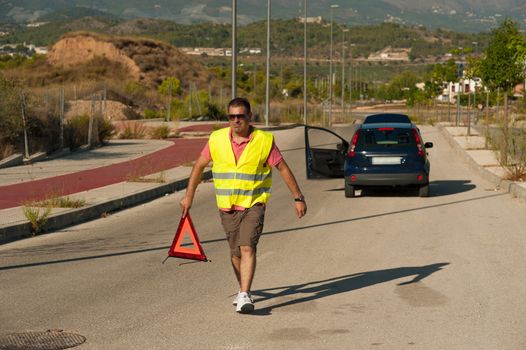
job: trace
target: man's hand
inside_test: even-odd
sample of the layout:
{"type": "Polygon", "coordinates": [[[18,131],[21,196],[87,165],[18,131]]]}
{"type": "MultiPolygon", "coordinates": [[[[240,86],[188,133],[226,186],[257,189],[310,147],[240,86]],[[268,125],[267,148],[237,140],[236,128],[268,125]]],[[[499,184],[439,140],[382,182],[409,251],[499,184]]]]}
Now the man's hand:
{"type": "Polygon", "coordinates": [[[305,202],[295,202],[295,208],[298,218],[302,218],[305,215],[307,211],[307,207],[305,202]]]}
{"type": "Polygon", "coordinates": [[[204,169],[210,161],[202,155],[200,155],[194,165],[191,172],[187,189],[185,197],[180,201],[180,205],[182,210],[183,219],[187,215],[190,208],[191,208],[196,189],[198,185],[201,180],[204,169]]]}
{"type": "MultiPolygon", "coordinates": [[[[296,198],[302,197],[300,188],[293,174],[285,160],[284,159],[275,166],[279,171],[284,181],[291,192],[294,196],[296,198]]],[[[295,208],[298,218],[302,218],[307,212],[307,207],[305,201],[295,201],[295,208]]]]}
{"type": "Polygon", "coordinates": [[[180,202],[180,206],[182,210],[182,217],[185,218],[189,211],[192,205],[192,199],[188,198],[188,196],[185,196],[180,202]]]}

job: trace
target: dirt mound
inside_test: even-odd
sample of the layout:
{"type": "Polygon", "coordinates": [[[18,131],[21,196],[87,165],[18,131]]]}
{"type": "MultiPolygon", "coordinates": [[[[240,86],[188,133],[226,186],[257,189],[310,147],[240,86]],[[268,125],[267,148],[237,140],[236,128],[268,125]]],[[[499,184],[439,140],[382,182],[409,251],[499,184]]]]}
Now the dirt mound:
{"type": "Polygon", "coordinates": [[[139,38],[127,38],[106,36],[90,33],[80,32],[66,35],[54,45],[47,56],[48,63],[57,66],[72,67],[85,64],[93,60],[102,58],[122,65],[129,71],[130,79],[144,82],[153,85],[159,85],[166,77],[175,76],[180,80],[183,87],[188,86],[192,83],[201,88],[207,87],[212,77],[205,67],[172,46],[155,40],[139,38]]]}
{"type": "Polygon", "coordinates": [[[105,104],[103,101],[79,100],[67,102],[65,117],[67,119],[82,115],[91,115],[91,113],[99,113],[103,115],[108,119],[114,121],[118,121],[130,119],[136,119],[140,116],[134,108],[117,101],[108,100],[105,104]]]}
{"type": "Polygon", "coordinates": [[[78,36],[65,37],[55,44],[48,54],[47,59],[50,64],[55,65],[61,65],[67,67],[84,64],[98,57],[103,57],[109,60],[118,62],[126,67],[130,73],[133,79],[139,79],[141,71],[137,64],[129,57],[116,47],[113,43],[100,40],[90,35],[80,35],[78,36]]]}

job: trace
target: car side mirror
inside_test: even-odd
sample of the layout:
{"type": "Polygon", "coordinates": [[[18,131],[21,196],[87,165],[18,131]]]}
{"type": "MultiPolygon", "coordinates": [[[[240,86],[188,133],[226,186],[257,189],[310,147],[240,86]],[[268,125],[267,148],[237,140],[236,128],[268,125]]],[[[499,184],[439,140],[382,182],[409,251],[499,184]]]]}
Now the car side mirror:
{"type": "Polygon", "coordinates": [[[426,142],[424,145],[425,148],[433,148],[433,143],[431,142],[426,142]]]}
{"type": "Polygon", "coordinates": [[[342,141],[342,143],[337,144],[337,150],[343,153],[346,153],[348,149],[349,145],[350,144],[344,141],[342,141]]]}

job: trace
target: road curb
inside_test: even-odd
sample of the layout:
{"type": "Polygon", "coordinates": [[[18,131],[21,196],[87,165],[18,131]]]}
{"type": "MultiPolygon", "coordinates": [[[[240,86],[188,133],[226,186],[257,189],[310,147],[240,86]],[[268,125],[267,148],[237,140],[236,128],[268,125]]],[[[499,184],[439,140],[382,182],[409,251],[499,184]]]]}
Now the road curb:
{"type": "MultiPolygon", "coordinates": [[[[41,233],[45,233],[49,231],[58,230],[88,221],[100,218],[105,214],[119,211],[128,208],[162,197],[167,194],[176,192],[186,188],[188,184],[189,177],[184,178],[157,185],[157,186],[131,194],[125,195],[108,201],[95,204],[61,213],[50,216],[43,228],[41,233]]],[[[29,222],[0,227],[0,244],[23,238],[32,237],[31,226],[29,222]]],[[[210,170],[203,173],[203,180],[207,180],[212,178],[212,172],[210,170]]]]}
{"type": "Polygon", "coordinates": [[[526,189],[513,181],[503,179],[497,175],[491,172],[479,164],[459,145],[451,134],[449,134],[443,125],[438,125],[438,129],[455,151],[459,155],[466,160],[471,169],[475,171],[481,175],[484,179],[491,182],[497,187],[502,189],[511,194],[512,196],[521,198],[526,199],[526,189]]]}

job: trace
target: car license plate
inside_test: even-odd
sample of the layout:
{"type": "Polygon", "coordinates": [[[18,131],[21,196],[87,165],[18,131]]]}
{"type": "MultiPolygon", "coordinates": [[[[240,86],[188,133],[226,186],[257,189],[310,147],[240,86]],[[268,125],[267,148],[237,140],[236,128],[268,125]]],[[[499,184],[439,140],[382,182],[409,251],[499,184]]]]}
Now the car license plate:
{"type": "Polygon", "coordinates": [[[372,157],[372,164],[375,165],[390,165],[401,164],[401,157],[372,157]]]}

